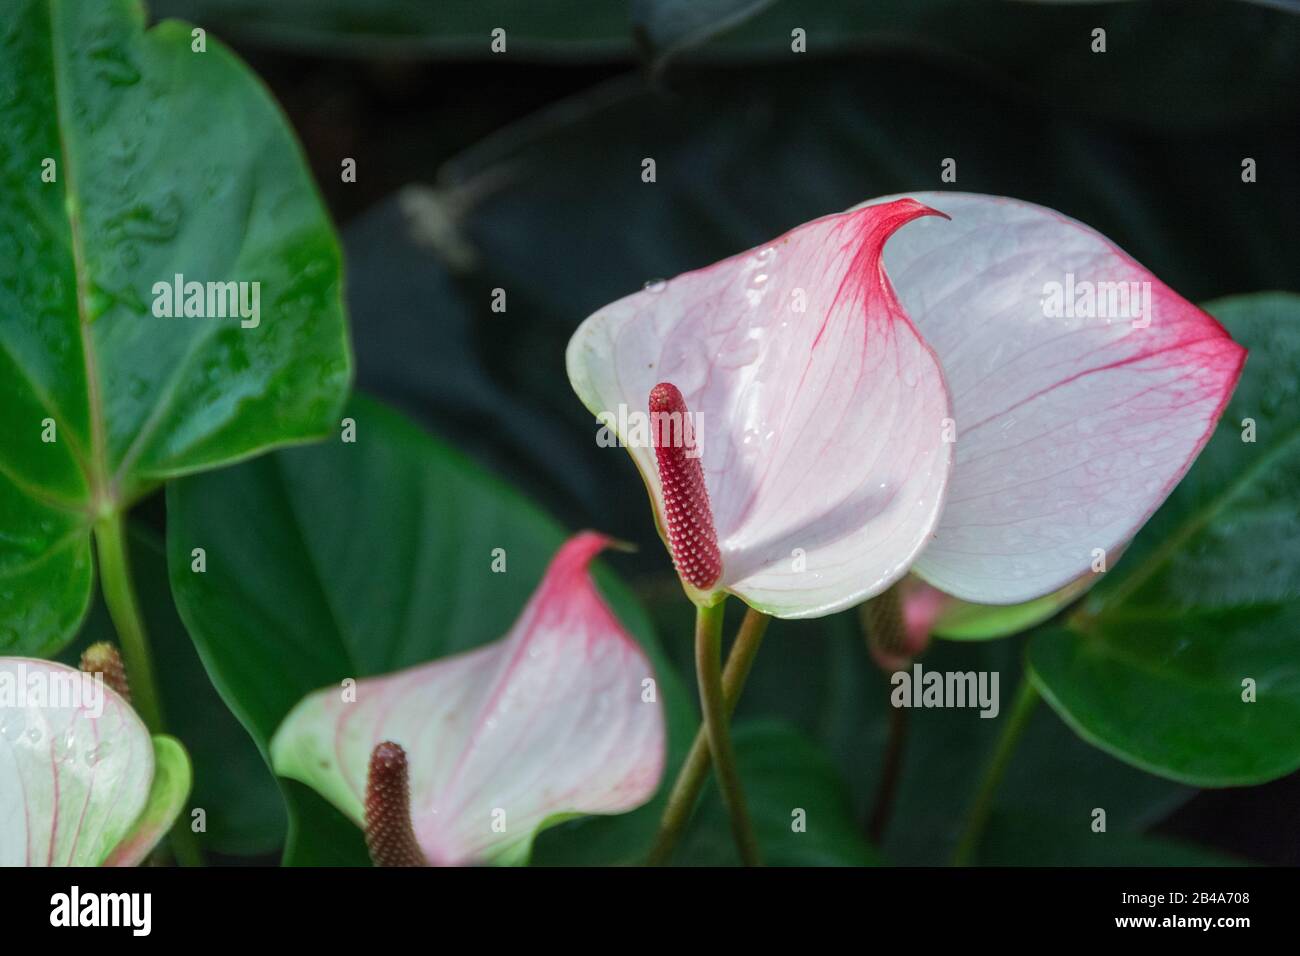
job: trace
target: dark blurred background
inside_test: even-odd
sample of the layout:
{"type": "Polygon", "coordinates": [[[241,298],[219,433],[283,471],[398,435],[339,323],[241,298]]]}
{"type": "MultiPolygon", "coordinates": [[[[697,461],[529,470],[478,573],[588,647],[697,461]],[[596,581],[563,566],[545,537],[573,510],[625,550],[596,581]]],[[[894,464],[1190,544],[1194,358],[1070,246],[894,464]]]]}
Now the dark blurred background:
{"type": "MultiPolygon", "coordinates": [[[[266,82],[290,118],[346,245],[351,318],[360,387],[393,402],[537,499],[571,527],[594,526],[641,545],[640,553],[615,560],[646,602],[668,647],[689,672],[689,613],[655,533],[641,484],[626,454],[595,447],[595,427],[568,387],[562,354],[570,333],[590,312],[644,284],[746,249],[800,223],[884,193],[947,188],[1009,195],[1050,206],[1100,229],[1191,301],[1269,289],[1297,289],[1296,218],[1300,210],[1300,20],[1291,4],[1188,0],[1166,3],[898,2],[529,0],[166,0],[152,12],[201,24],[238,51],[266,82]],[[944,158],[957,160],[957,183],[939,181],[944,158]],[[641,181],[642,159],[656,160],[656,182],[641,181]],[[341,181],[343,159],[356,159],[356,182],[341,181]],[[1243,159],[1255,159],[1258,181],[1242,182],[1243,159]],[[491,311],[493,289],[506,290],[506,312],[491,311]],[[505,52],[492,52],[492,29],[505,29],[505,52]],[[1106,52],[1093,52],[1096,28],[1105,29],[1106,52]],[[806,52],[792,51],[794,30],[804,30],[806,52]]],[[[1300,863],[1300,775],[1256,788],[1197,793],[1137,772],[1081,743],[1042,707],[1000,794],[990,853],[1009,862],[1098,862],[1051,833],[1052,817],[1070,807],[1113,806],[1134,830],[1262,863],[1300,863]]],[[[883,743],[886,682],[869,664],[852,614],[816,622],[774,624],[741,711],[783,717],[822,740],[849,782],[857,812],[868,812],[883,743]]],[[[948,714],[917,712],[888,850],[904,862],[940,862],[993,730],[948,714]]],[[[938,645],[932,666],[1019,671],[1020,638],[989,645],[938,645]]],[[[1121,861],[1171,860],[1144,848],[1121,861]]]]}

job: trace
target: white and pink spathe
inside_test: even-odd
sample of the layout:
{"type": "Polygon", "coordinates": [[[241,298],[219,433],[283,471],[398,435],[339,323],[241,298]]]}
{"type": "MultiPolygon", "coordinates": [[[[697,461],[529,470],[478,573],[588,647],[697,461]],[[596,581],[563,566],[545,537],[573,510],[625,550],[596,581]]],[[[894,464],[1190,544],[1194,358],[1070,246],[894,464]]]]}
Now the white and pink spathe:
{"type": "MultiPolygon", "coordinates": [[[[700,423],[702,463],[723,562],[717,587],[777,617],[813,617],[841,610],[878,594],[910,569],[947,593],[982,604],[1014,604],[1049,594],[1090,569],[1097,548],[1110,552],[1128,541],[1168,495],[1204,446],[1240,375],[1246,352],[1205,312],[1183,299],[1101,234],[1052,210],[1011,199],[958,193],[921,193],[883,199],[807,223],[762,246],[620,299],[589,317],[574,334],[567,352],[568,375],[580,399],[594,414],[644,408],[650,390],[661,381],[675,385],[700,423]],[[1101,290],[1090,306],[1052,309],[1050,289],[1101,290]],[[1120,284],[1137,292],[1122,316],[1105,305],[1120,284]]],[[[647,485],[662,533],[664,506],[652,448],[628,447],[647,485]]]]}
{"type": "Polygon", "coordinates": [[[411,824],[424,859],[432,865],[505,864],[526,862],[537,830],[572,815],[624,813],[648,801],[655,794],[664,769],[666,740],[664,714],[651,663],[599,594],[587,567],[610,540],[593,532],[581,532],[562,545],[516,623],[503,638],[483,647],[387,675],[359,680],[348,696],[336,685],[307,696],[286,718],[272,740],[271,755],[276,772],[311,786],[360,826],[365,826],[365,794],[371,754],[379,743],[390,741],[402,746],[408,758],[411,824]]]}

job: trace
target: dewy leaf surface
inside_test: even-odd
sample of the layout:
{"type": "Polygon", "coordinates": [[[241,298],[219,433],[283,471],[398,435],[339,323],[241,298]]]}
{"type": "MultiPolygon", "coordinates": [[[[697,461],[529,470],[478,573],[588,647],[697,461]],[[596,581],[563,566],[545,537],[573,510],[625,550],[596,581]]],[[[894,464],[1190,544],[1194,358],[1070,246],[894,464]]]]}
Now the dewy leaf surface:
{"type": "Polygon", "coordinates": [[[0,866],[100,866],[127,835],[146,806],[155,768],[153,743],[144,725],[128,703],[107,687],[69,666],[28,658],[0,657],[0,866]],[[36,699],[37,687],[44,696],[36,699]]]}
{"type": "Polygon", "coordinates": [[[131,0],[6,0],[0,31],[0,117],[6,142],[0,161],[0,485],[0,650],[51,653],[66,641],[86,611],[91,585],[90,528],[96,519],[126,507],[165,479],[242,459],[270,447],[319,437],[334,420],[350,380],[351,360],[341,302],[341,263],[337,242],[286,122],[259,82],[213,37],[197,53],[188,26],[171,21],[144,32],[142,7],[131,0]],[[200,316],[161,318],[163,300],[175,307],[175,295],[154,289],[179,277],[204,284],[200,316]],[[207,283],[245,283],[215,290],[209,302],[207,283]]]}
{"type": "Polygon", "coordinates": [[[1101,551],[1113,558],[1166,498],[1208,440],[1240,374],[1245,352],[1210,315],[1185,300],[1096,231],[1047,208],[1006,198],[955,193],[919,193],[913,198],[951,216],[951,221],[921,220],[901,229],[884,250],[885,265],[905,309],[941,361],[952,395],[956,448],[948,499],[936,533],[915,568],[938,588],[965,600],[988,604],[1015,604],[1047,595],[1089,571],[1101,551]]]}

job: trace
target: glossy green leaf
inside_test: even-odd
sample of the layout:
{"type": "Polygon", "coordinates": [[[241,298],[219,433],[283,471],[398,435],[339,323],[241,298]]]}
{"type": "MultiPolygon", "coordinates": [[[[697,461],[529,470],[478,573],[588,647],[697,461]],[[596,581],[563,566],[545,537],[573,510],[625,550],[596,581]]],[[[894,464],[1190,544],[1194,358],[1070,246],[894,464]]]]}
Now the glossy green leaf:
{"type": "MultiPolygon", "coordinates": [[[[146,630],[149,638],[168,729],[184,743],[193,764],[193,791],[189,806],[204,810],[205,828],[194,837],[208,850],[230,855],[255,855],[277,851],[285,842],[285,812],[275,779],[248,733],[225,705],[208,677],[172,601],[165,553],[161,541],[144,527],[133,527],[129,536],[130,559],[146,630]]],[[[67,661],[75,663],[84,647],[99,641],[117,642],[118,638],[102,599],[97,598],[81,634],[65,653],[67,661]]]]}
{"type": "Polygon", "coordinates": [[[133,825],[131,831],[104,862],[105,866],[132,866],[140,864],[175,824],[189,797],[192,781],[192,765],[184,747],[175,738],[164,735],[156,735],[151,738],[154,754],[153,775],[144,808],[133,825]]]}
{"type": "Polygon", "coordinates": [[[317,438],[333,423],[348,386],[351,364],[342,307],[340,249],[287,124],[259,82],[215,39],[196,53],[188,27],[174,21],[144,32],[140,4],[126,0],[84,3],[55,0],[9,0],[0,30],[0,115],[7,145],[0,159],[0,406],[0,652],[51,653],[66,643],[85,613],[91,592],[90,528],[98,518],[124,509],[165,479],[226,464],[274,446],[317,438]],[[200,311],[234,317],[159,317],[176,297],[162,291],[178,277],[205,284],[200,311]],[[248,283],[213,290],[209,300],[206,283],[248,283]]]}
{"type": "Polygon", "coordinates": [[[1172,496],[1136,539],[1125,560],[1098,585],[1066,629],[1036,636],[1029,654],[1035,680],[1054,707],[1086,740],[1148,771],[1202,786],[1246,785],[1270,780],[1300,768],[1300,672],[1294,647],[1300,630],[1300,385],[1300,296],[1277,293],[1224,299],[1207,307],[1250,352],[1241,382],[1206,449],[1172,496]]]}
{"type": "MultiPolygon", "coordinates": [[[[356,423],[356,443],[335,440],[307,449],[286,451],[236,468],[177,481],[168,487],[168,552],[172,588],[183,619],[217,688],[267,756],[269,739],[292,707],[311,691],[352,678],[383,674],[496,640],[505,634],[563,539],[565,532],[526,501],[383,405],[357,398],[346,414],[356,423]],[[192,571],[194,548],[205,550],[206,571],[192,571]],[[504,557],[506,572],[493,572],[494,557],[504,557]]],[[[647,622],[626,590],[609,573],[598,569],[595,577],[619,617],[650,653],[669,725],[669,767],[676,766],[694,730],[692,700],[658,650],[647,622]]],[[[287,861],[365,862],[358,830],[338,846],[337,813],[316,806],[321,800],[303,787],[285,784],[291,824],[287,861]]],[[[661,810],[662,796],[634,814],[588,821],[565,831],[575,842],[607,845],[622,863],[644,854],[661,810]]]]}

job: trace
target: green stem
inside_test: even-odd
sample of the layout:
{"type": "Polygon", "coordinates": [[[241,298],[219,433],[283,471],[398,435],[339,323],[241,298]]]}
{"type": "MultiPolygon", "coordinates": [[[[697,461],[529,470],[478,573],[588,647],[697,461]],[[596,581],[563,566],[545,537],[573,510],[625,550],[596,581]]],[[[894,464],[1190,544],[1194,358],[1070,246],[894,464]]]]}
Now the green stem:
{"type": "Polygon", "coordinates": [[[132,704],[151,733],[161,733],[163,728],[162,712],[143,622],[132,581],[127,552],[123,517],[115,513],[98,521],[95,526],[102,591],[119,639],[123,661],[131,691],[132,704]]]}
{"type": "MultiPolygon", "coordinates": [[[[128,555],[124,519],[120,513],[114,513],[99,520],[95,525],[95,537],[98,551],[101,588],[112,620],[118,635],[124,668],[131,691],[131,704],[152,734],[163,733],[163,714],[139,603],[133,584],[128,555]]],[[[202,861],[197,843],[183,813],[170,832],[170,845],[177,862],[187,866],[201,865],[202,861]]]]}
{"type": "MultiPolygon", "coordinates": [[[[654,844],[647,860],[648,864],[657,866],[667,864],[698,800],[711,766],[707,729],[701,725],[670,793],[654,844]]],[[[734,711],[770,621],[770,616],[749,608],[727,659],[722,678],[722,690],[727,716],[734,711]]]]}
{"type": "Polygon", "coordinates": [[[1038,692],[1029,676],[1024,674],[1011,713],[998,741],[995,750],[982,778],[976,797],[952,860],[953,866],[965,866],[970,864],[979,845],[993,807],[994,799],[1011,758],[1039,699],[1038,692]]]}
{"type": "Polygon", "coordinates": [[[702,713],[721,795],[730,818],[733,834],[742,862],[747,866],[757,866],[760,862],[758,848],[745,801],[728,724],[728,714],[723,691],[721,668],[721,632],[725,599],[714,605],[697,609],[696,634],[696,665],[702,713]]]}

